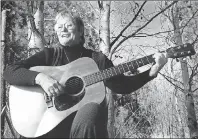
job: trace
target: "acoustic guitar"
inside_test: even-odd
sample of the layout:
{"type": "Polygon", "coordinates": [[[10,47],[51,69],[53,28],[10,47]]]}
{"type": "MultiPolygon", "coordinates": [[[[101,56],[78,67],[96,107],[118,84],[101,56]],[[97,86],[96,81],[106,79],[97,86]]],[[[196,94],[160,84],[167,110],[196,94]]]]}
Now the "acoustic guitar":
{"type": "MultiPolygon", "coordinates": [[[[138,59],[113,67],[100,71],[99,70],[95,61],[90,58],[86,57],[80,58],[66,65],[60,66],[38,66],[30,68],[30,70],[35,71],[42,72],[50,76],[58,81],[65,87],[66,93],[62,95],[55,97],[49,98],[40,86],[20,86],[10,85],[9,96],[10,113],[12,122],[14,127],[18,133],[25,137],[37,137],[47,133],[55,127],[68,116],[72,113],[77,111],[83,106],[88,103],[93,102],[100,104],[104,102],[106,94],[104,85],[103,80],[122,74],[126,72],[135,70],[140,67],[154,62],[153,54],[142,58],[138,59]]],[[[178,46],[170,48],[165,51],[168,58],[177,58],[194,55],[195,51],[192,44],[186,44],[184,45],[178,46]]]]}

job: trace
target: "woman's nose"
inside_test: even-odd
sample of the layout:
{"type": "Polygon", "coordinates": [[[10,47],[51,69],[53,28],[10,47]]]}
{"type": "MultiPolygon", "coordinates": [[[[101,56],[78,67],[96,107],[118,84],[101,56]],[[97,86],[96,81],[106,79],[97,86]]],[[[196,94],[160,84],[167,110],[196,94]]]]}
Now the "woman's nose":
{"type": "Polygon", "coordinates": [[[64,24],[61,30],[61,31],[68,32],[68,30],[66,26],[64,24]]]}

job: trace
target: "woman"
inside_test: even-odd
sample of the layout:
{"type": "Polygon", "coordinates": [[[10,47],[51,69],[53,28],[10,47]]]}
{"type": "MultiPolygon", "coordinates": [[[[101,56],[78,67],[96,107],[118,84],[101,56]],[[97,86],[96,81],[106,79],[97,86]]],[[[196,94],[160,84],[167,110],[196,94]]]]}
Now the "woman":
{"type": "MultiPolygon", "coordinates": [[[[95,52],[91,50],[85,49],[83,46],[85,41],[84,36],[84,25],[82,20],[77,16],[69,14],[67,11],[61,11],[56,17],[56,23],[54,28],[56,33],[58,37],[59,42],[57,46],[52,48],[44,48],[44,50],[32,56],[25,60],[17,62],[7,67],[4,73],[4,77],[7,82],[14,85],[25,85],[27,86],[40,85],[46,93],[50,96],[58,96],[64,93],[64,87],[57,81],[51,77],[42,73],[34,71],[30,71],[29,68],[35,66],[56,66],[65,65],[79,58],[84,57],[89,57],[93,59],[101,70],[108,68],[113,66],[112,62],[103,54],[100,52],[95,52]]],[[[47,138],[52,137],[57,138],[61,137],[68,138],[103,138],[107,137],[107,106],[105,105],[101,106],[95,103],[88,103],[79,110],[63,120],[59,125],[52,130],[39,138],[47,138]]],[[[135,76],[128,76],[120,75],[104,81],[105,86],[106,86],[116,93],[122,93],[128,94],[140,88],[145,84],[157,76],[157,74],[167,61],[167,59],[162,53],[158,53],[154,55],[155,60],[155,64],[148,70],[135,76]]]]}

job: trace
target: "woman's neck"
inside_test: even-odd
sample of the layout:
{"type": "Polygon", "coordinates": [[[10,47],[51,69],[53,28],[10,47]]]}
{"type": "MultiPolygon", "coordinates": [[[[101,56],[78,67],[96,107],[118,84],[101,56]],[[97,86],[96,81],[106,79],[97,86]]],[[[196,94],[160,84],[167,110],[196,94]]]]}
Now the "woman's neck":
{"type": "Polygon", "coordinates": [[[61,47],[63,47],[65,50],[70,51],[82,51],[83,47],[83,45],[79,44],[71,45],[73,46],[69,45],[71,46],[66,46],[62,45],[59,43],[61,47]]]}

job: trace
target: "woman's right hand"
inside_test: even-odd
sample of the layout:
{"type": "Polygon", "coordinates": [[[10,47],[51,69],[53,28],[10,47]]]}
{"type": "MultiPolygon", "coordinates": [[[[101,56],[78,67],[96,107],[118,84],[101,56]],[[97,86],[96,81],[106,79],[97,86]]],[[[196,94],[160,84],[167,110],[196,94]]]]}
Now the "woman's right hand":
{"type": "Polygon", "coordinates": [[[49,76],[43,73],[39,73],[36,77],[35,79],[35,83],[41,86],[46,93],[47,93],[49,97],[55,96],[59,96],[59,95],[64,93],[64,89],[62,85],[57,81],[49,76]]]}

